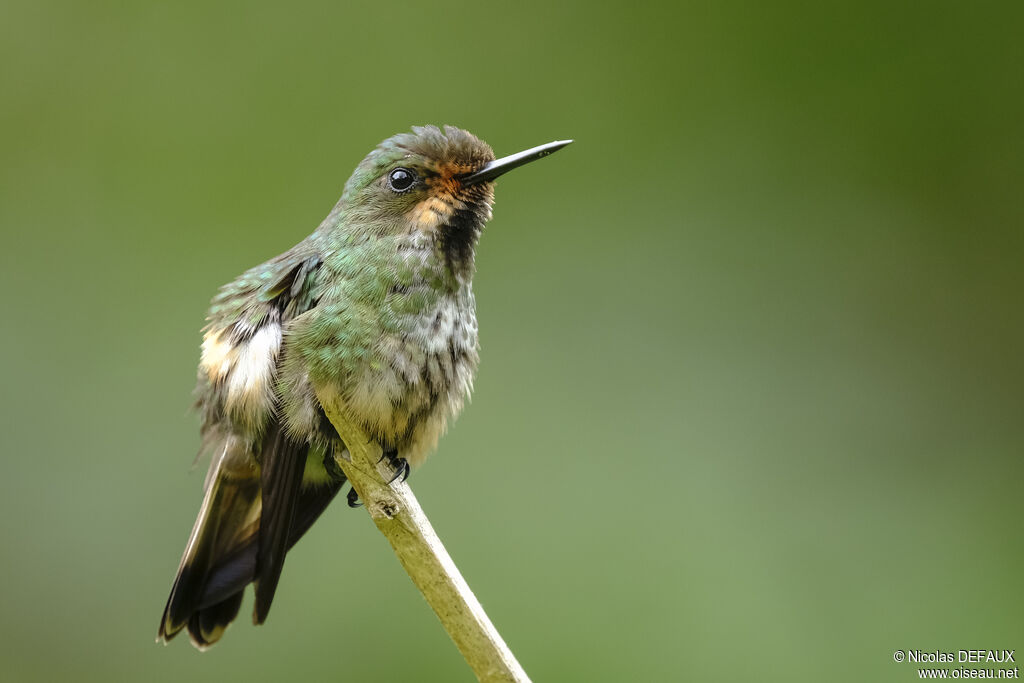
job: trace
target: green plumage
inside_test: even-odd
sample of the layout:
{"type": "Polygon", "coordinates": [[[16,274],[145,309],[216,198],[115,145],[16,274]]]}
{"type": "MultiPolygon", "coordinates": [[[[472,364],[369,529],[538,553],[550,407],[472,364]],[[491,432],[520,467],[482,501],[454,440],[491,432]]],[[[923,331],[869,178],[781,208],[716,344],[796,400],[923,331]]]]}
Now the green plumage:
{"type": "Polygon", "coordinates": [[[194,644],[202,649],[217,641],[237,613],[245,586],[255,584],[254,622],[266,619],[287,551],[319,516],[345,482],[342,474],[324,465],[345,448],[344,439],[327,420],[316,396],[327,392],[340,398],[349,414],[398,462],[422,463],[469,394],[479,357],[472,281],[475,246],[492,209],[494,176],[500,171],[488,146],[462,129],[426,127],[385,140],[358,165],[335,208],[310,236],[287,252],[246,272],[220,290],[209,309],[195,394],[202,419],[202,451],[211,457],[205,498],[161,621],[159,638],[166,641],[186,627],[194,644]]]}

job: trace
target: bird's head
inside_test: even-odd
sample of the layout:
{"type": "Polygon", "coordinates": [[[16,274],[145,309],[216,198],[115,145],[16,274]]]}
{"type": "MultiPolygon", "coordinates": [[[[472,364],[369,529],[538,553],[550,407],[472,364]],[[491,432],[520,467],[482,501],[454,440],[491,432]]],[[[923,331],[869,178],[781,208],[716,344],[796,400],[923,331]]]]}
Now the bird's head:
{"type": "Polygon", "coordinates": [[[491,146],[466,131],[448,125],[442,130],[434,126],[413,127],[411,133],[398,134],[382,142],[360,163],[346,184],[339,207],[344,212],[346,224],[355,224],[378,235],[409,235],[415,238],[421,237],[439,245],[453,262],[471,262],[474,247],[484,224],[490,218],[494,195],[493,180],[511,169],[547,155],[572,141],[550,143],[496,161],[491,146]]]}

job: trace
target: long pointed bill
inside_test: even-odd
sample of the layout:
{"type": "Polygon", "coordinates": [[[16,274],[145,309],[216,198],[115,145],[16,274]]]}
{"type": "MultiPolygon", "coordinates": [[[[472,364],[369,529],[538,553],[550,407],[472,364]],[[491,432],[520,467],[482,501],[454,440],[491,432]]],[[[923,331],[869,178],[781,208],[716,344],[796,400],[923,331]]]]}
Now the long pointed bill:
{"type": "Polygon", "coordinates": [[[489,162],[485,166],[473,173],[462,178],[462,183],[466,185],[490,181],[515,168],[547,156],[573,142],[572,140],[563,140],[545,144],[489,162]]]}

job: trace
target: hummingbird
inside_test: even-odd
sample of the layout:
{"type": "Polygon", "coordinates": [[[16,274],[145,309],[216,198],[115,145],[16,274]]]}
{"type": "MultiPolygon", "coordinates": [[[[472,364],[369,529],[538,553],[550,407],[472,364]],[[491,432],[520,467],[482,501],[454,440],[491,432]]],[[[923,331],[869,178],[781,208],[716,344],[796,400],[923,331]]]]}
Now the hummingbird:
{"type": "MultiPolygon", "coordinates": [[[[347,480],[334,456],[346,457],[345,435],[337,432],[317,399],[318,392],[338,396],[348,414],[379,444],[397,476],[405,477],[429,455],[470,394],[479,358],[478,330],[472,286],[477,242],[492,213],[495,179],[514,168],[549,155],[573,141],[555,141],[496,160],[491,147],[467,131],[453,127],[422,126],[384,140],[360,162],[345,185],[339,201],[312,234],[286,252],[247,271],[221,289],[211,302],[203,335],[195,396],[201,420],[199,455],[212,458],[204,482],[204,496],[161,619],[157,640],[165,643],[186,628],[192,643],[202,651],[217,642],[238,614],[247,584],[255,584],[254,624],[266,621],[288,552],[336,496],[347,480]]],[[[351,488],[347,496],[349,506],[358,506],[358,496],[351,488]]]]}

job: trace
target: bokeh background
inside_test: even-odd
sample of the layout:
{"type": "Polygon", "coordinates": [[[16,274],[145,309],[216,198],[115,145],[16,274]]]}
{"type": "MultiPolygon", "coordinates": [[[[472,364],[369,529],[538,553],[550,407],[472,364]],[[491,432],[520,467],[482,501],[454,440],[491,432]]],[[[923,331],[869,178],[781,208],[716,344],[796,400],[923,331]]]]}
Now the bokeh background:
{"type": "Polygon", "coordinates": [[[1024,495],[1024,200],[1024,16],[1021,3],[557,3],[70,3],[7,0],[0,23],[0,282],[3,288],[0,517],[0,679],[15,681],[469,681],[472,675],[363,512],[335,504],[289,557],[271,619],[257,629],[243,616],[214,650],[201,656],[182,639],[162,648],[153,642],[161,609],[200,500],[203,466],[191,470],[198,420],[188,412],[204,309],[218,285],[305,237],[333,205],[351,169],[380,139],[419,123],[452,123],[476,132],[502,154],[567,136],[577,144],[498,183],[496,211],[479,248],[477,285],[483,359],[472,403],[412,484],[451,552],[526,670],[538,681],[914,680],[914,666],[892,661],[896,649],[1024,648],[1024,495]]]}

